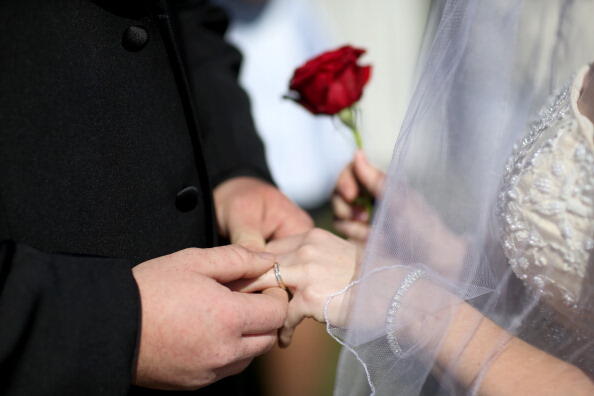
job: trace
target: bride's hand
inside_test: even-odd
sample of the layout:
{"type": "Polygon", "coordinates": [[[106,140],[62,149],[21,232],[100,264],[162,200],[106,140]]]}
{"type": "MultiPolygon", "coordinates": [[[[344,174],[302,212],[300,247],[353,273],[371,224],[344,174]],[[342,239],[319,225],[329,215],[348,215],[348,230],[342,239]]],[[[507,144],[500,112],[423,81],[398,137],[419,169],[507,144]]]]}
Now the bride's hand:
{"type": "Polygon", "coordinates": [[[368,238],[370,228],[369,225],[370,220],[368,212],[363,208],[359,207],[353,203],[359,195],[363,186],[375,199],[382,193],[385,178],[385,174],[369,163],[361,150],[358,150],[353,160],[340,174],[332,199],[332,206],[335,217],[334,226],[337,231],[343,234],[350,240],[361,245],[365,244],[368,238]]]}
{"type": "MultiPolygon", "coordinates": [[[[355,274],[360,255],[360,249],[355,245],[328,232],[319,229],[315,229],[306,233],[271,242],[267,247],[267,251],[276,255],[282,279],[293,295],[292,299],[289,304],[289,313],[283,328],[279,335],[279,343],[285,346],[289,344],[295,328],[305,317],[311,317],[320,322],[324,321],[324,306],[329,296],[341,290],[350,283],[355,274]]],[[[274,272],[272,269],[259,278],[241,286],[236,286],[237,291],[252,292],[278,286],[274,272]]]]}

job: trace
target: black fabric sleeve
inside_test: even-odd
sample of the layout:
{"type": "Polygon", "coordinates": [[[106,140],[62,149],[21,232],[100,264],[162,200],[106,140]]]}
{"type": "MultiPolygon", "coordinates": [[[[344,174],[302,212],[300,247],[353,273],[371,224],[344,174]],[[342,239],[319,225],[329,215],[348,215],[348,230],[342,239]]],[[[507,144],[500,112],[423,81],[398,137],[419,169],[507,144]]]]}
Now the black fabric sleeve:
{"type": "Polygon", "coordinates": [[[237,81],[242,57],[238,50],[226,42],[223,37],[228,25],[228,18],[223,10],[203,0],[176,1],[174,17],[182,57],[184,61],[200,129],[204,153],[208,167],[212,185],[215,186],[231,177],[240,176],[254,176],[272,183],[272,178],[266,163],[264,147],[256,131],[252,116],[249,98],[237,81]]]}
{"type": "Polygon", "coordinates": [[[0,394],[4,396],[97,395],[127,395],[130,386],[139,328],[140,296],[132,275],[130,263],[125,260],[43,253],[32,248],[9,241],[0,242],[0,394]]]}

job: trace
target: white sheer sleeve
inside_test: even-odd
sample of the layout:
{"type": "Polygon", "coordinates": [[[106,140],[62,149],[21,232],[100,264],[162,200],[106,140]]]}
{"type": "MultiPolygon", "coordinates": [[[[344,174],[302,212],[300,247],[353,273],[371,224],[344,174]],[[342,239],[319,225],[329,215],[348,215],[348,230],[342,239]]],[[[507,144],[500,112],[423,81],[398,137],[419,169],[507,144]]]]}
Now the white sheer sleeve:
{"type": "Polygon", "coordinates": [[[591,172],[582,178],[575,169],[559,180],[559,196],[575,198],[581,203],[557,207],[545,196],[549,185],[538,175],[522,180],[525,171],[515,172],[507,162],[515,150],[533,143],[535,127],[548,137],[533,144],[553,154],[540,173],[553,177],[559,167],[555,158],[562,157],[574,165],[577,157],[587,160],[592,173],[594,157],[588,150],[558,148],[549,138],[585,132],[579,128],[560,128],[568,122],[580,123],[580,115],[560,107],[551,112],[537,112],[561,87],[585,64],[594,58],[594,26],[585,15],[593,15],[594,3],[588,0],[445,0],[437,3],[430,20],[439,21],[434,35],[428,38],[422,55],[423,67],[394,153],[385,193],[375,218],[360,277],[325,306],[329,332],[345,346],[339,367],[335,395],[463,395],[479,393],[487,374],[513,337],[542,352],[534,356],[573,367],[594,378],[594,324],[589,313],[594,306],[594,267],[587,235],[594,225],[594,212],[588,211],[594,197],[591,172]],[[461,384],[455,372],[465,361],[465,351],[486,322],[496,324],[503,332],[488,344],[471,383],[461,384]],[[521,205],[533,205],[540,221],[555,225],[555,235],[534,221],[518,222],[508,207],[515,192],[509,183],[526,183],[521,205]],[[545,274],[564,289],[572,290],[572,321],[555,302],[562,301],[567,306],[568,298],[552,298],[536,276],[545,274]],[[447,359],[436,360],[446,341],[448,327],[469,307],[481,315],[469,316],[454,344],[448,339],[447,359]],[[571,238],[560,214],[572,215],[569,226],[579,217],[580,238],[571,238]],[[570,272],[554,273],[550,268],[575,267],[579,261],[579,277],[562,277],[570,272]],[[528,265],[519,258],[529,249],[528,265]]]}

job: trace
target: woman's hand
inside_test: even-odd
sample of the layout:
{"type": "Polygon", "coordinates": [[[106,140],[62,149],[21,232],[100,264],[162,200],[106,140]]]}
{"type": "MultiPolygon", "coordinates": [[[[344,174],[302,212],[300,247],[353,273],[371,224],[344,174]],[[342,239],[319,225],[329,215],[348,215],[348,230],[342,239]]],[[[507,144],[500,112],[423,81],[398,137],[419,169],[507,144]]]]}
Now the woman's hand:
{"type": "MultiPolygon", "coordinates": [[[[415,240],[414,251],[405,253],[411,258],[430,266],[445,274],[455,276],[460,269],[466,252],[466,241],[461,237],[450,230],[423,196],[412,188],[403,185],[390,195],[390,202],[386,202],[385,209],[394,220],[383,236],[396,241],[415,240]]],[[[362,151],[358,151],[352,163],[344,169],[339,178],[332,200],[333,209],[335,217],[334,227],[351,241],[362,247],[366,244],[370,231],[370,219],[366,210],[353,203],[363,187],[376,198],[384,194],[385,174],[369,163],[362,151]]]]}
{"type": "MultiPolygon", "coordinates": [[[[324,307],[329,296],[341,290],[351,282],[355,275],[360,254],[360,249],[355,245],[328,232],[319,229],[315,229],[306,233],[271,242],[267,247],[267,251],[276,255],[280,268],[280,273],[284,282],[294,296],[289,304],[289,311],[287,319],[279,335],[279,343],[284,346],[289,345],[295,328],[304,318],[311,317],[320,322],[324,322],[324,307]]],[[[234,290],[246,292],[258,291],[277,286],[277,281],[272,269],[259,278],[250,282],[233,285],[234,290]]],[[[333,314],[338,315],[338,309],[333,309],[333,314]]],[[[341,305],[338,296],[336,303],[341,305]]]]}
{"type": "Polygon", "coordinates": [[[360,149],[355,155],[354,159],[342,172],[339,177],[332,199],[333,210],[335,217],[334,227],[339,232],[343,234],[350,240],[360,245],[364,245],[368,238],[370,228],[369,224],[370,220],[367,210],[355,204],[356,199],[364,188],[375,198],[379,197],[383,189],[385,174],[369,163],[360,149]]]}

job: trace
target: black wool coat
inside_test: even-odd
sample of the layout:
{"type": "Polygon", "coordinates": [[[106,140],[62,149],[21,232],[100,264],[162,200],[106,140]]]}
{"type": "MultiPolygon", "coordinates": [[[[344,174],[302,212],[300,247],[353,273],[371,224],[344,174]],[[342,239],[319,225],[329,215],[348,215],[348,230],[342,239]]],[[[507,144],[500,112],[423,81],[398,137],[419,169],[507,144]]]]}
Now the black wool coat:
{"type": "MultiPolygon", "coordinates": [[[[237,83],[240,54],[222,40],[228,22],[220,10],[201,0],[138,1],[42,0],[0,0],[0,242],[0,395],[94,395],[161,394],[130,388],[139,332],[140,297],[130,269],[140,262],[188,247],[211,247],[217,243],[211,188],[233,176],[250,175],[270,180],[261,143],[255,132],[247,98],[237,83]]],[[[197,394],[238,395],[243,393],[236,377],[201,390],[197,394]]]]}

